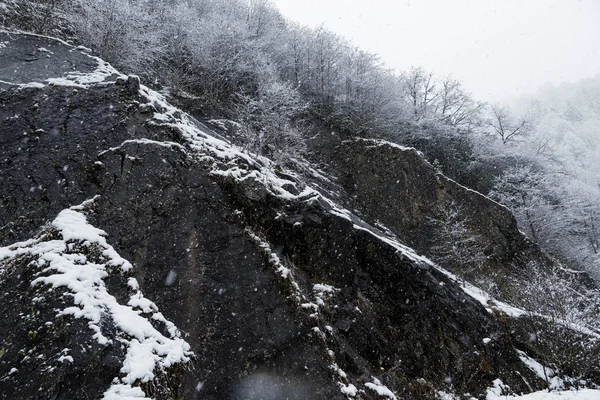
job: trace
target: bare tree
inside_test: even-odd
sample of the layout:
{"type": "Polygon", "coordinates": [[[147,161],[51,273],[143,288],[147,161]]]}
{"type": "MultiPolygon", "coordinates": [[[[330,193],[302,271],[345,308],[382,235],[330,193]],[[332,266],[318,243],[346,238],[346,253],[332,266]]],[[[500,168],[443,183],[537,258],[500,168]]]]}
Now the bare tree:
{"type": "Polygon", "coordinates": [[[266,84],[260,89],[258,98],[247,96],[241,97],[238,107],[237,113],[242,123],[241,133],[244,143],[244,148],[248,151],[267,156],[278,162],[284,162],[291,157],[295,157],[301,154],[305,149],[305,142],[302,131],[292,121],[296,114],[301,112],[305,105],[296,89],[290,85],[275,81],[266,84]]]}
{"type": "Polygon", "coordinates": [[[429,255],[436,262],[455,273],[463,280],[478,284],[488,290],[490,289],[489,282],[483,282],[482,278],[487,274],[482,274],[484,264],[486,259],[479,235],[472,230],[467,224],[464,213],[456,203],[452,202],[440,208],[436,218],[430,220],[438,237],[437,244],[431,247],[429,255]]]}
{"type": "Polygon", "coordinates": [[[427,118],[433,110],[435,104],[439,97],[439,92],[436,91],[436,82],[433,73],[427,72],[422,67],[412,67],[408,73],[402,74],[403,86],[405,95],[412,108],[415,122],[427,118]]]}
{"type": "Polygon", "coordinates": [[[451,77],[447,77],[439,83],[438,100],[435,110],[436,119],[445,124],[451,126],[465,130],[469,132],[481,124],[481,114],[485,106],[485,103],[475,101],[463,88],[461,82],[451,77]]]}
{"type": "Polygon", "coordinates": [[[491,106],[491,115],[488,123],[492,133],[500,138],[503,144],[507,144],[508,142],[515,141],[517,138],[526,134],[532,129],[532,124],[525,118],[515,118],[510,111],[506,107],[496,104],[491,106]]]}
{"type": "Polygon", "coordinates": [[[332,93],[335,89],[339,71],[337,67],[337,62],[339,58],[344,50],[341,39],[331,32],[321,27],[315,33],[313,41],[313,45],[314,55],[313,60],[314,64],[313,73],[314,82],[317,93],[322,95],[332,93]]]}
{"type": "Polygon", "coordinates": [[[552,237],[551,225],[557,223],[549,217],[557,211],[555,197],[550,189],[553,183],[549,176],[534,170],[530,165],[520,165],[506,169],[505,173],[497,178],[490,194],[492,198],[509,207],[516,217],[520,226],[528,236],[539,243],[547,244],[552,237]]]}

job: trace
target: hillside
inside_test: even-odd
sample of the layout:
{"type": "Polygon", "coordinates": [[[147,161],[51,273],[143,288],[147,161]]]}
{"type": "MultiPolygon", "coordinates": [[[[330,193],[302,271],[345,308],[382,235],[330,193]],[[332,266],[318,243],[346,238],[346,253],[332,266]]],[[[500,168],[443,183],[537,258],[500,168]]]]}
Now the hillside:
{"type": "MultiPolygon", "coordinates": [[[[0,398],[47,398],[324,399],[427,399],[457,396],[484,398],[503,392],[521,394],[545,388],[549,382],[534,360],[552,359],[547,349],[527,339],[541,321],[554,332],[552,346],[560,346],[559,338],[572,337],[584,347],[561,366],[560,380],[575,372],[593,388],[600,378],[593,356],[598,355],[598,332],[507,305],[506,301],[525,308],[520,281],[552,271],[552,261],[517,229],[516,221],[506,208],[440,174],[417,151],[382,141],[315,136],[314,159],[286,167],[232,144],[226,130],[216,133],[169,103],[165,97],[141,84],[139,77],[123,75],[83,47],[75,48],[59,40],[30,34],[1,32],[0,91],[2,125],[0,171],[0,301],[6,313],[0,325],[0,398]],[[463,263],[482,258],[480,270],[471,271],[472,284],[488,276],[504,303],[457,277],[463,263]],[[459,253],[451,247],[460,240],[443,229],[461,227],[461,240],[472,237],[475,255],[459,253]]],[[[593,282],[575,275],[577,288],[594,288],[593,282]]]]}

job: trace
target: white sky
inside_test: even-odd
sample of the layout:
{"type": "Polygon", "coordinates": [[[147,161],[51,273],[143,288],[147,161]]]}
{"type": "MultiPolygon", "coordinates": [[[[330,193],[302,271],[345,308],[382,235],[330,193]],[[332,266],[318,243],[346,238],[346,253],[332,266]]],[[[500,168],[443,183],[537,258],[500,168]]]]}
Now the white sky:
{"type": "Polygon", "coordinates": [[[272,0],[287,18],[311,26],[323,25],[330,30],[348,39],[360,48],[379,54],[386,65],[401,71],[417,65],[442,76],[450,74],[462,81],[467,89],[479,100],[488,101],[512,100],[519,95],[535,92],[542,84],[570,82],[600,74],[600,0],[340,0],[272,0]]]}

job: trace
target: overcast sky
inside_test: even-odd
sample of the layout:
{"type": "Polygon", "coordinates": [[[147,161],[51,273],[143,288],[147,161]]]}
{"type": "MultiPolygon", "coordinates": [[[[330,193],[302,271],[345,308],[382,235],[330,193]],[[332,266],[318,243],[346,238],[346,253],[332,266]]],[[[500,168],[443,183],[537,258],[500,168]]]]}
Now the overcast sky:
{"type": "Polygon", "coordinates": [[[597,75],[600,71],[600,0],[342,0],[272,0],[285,16],[306,25],[315,26],[322,24],[332,31],[351,40],[352,44],[379,54],[387,65],[399,71],[408,69],[411,65],[423,67],[440,75],[451,74],[462,81],[467,89],[480,100],[489,101],[511,100],[522,94],[534,93],[544,83],[559,84],[597,75]]]}

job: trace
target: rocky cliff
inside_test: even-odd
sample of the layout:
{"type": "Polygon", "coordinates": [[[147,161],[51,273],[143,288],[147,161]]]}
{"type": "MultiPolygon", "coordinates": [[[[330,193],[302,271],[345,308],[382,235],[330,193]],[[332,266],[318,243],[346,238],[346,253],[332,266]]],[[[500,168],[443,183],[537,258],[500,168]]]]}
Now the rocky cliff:
{"type": "Polygon", "coordinates": [[[328,160],[321,165],[326,177],[334,177],[334,185],[329,185],[321,178],[315,176],[315,182],[328,189],[345,206],[366,219],[383,225],[402,242],[448,269],[486,288],[494,287],[494,294],[500,298],[518,301],[519,294],[517,289],[520,281],[530,278],[533,272],[532,263],[547,271],[552,263],[540,248],[519,231],[514,217],[507,208],[474,191],[463,186],[446,177],[425,160],[417,150],[376,139],[355,138],[344,140],[336,135],[322,135],[313,139],[313,161],[328,160]]]}
{"type": "Polygon", "coordinates": [[[482,398],[498,378],[516,392],[528,392],[543,384],[515,346],[517,342],[497,319],[520,314],[471,286],[459,285],[453,275],[415,252],[432,249],[444,210],[451,204],[470,216],[465,224],[484,238],[478,241],[490,269],[517,255],[521,266],[531,259],[544,259],[538,249],[520,234],[508,210],[436,173],[414,150],[397,148],[388,143],[358,140],[340,142],[327,167],[332,177],[284,170],[265,158],[251,156],[185,114],[133,77],[124,76],[83,48],[75,48],[57,40],[36,35],[0,33],[3,56],[1,63],[0,149],[0,303],[5,313],[0,326],[0,398],[107,399],[139,398],[232,399],[433,399],[446,392],[482,398]]]}

